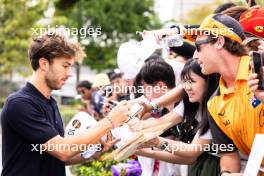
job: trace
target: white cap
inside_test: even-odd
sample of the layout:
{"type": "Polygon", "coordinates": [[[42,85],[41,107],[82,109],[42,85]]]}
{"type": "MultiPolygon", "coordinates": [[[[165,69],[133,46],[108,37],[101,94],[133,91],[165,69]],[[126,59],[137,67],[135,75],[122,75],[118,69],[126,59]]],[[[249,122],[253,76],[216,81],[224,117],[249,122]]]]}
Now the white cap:
{"type": "Polygon", "coordinates": [[[100,87],[105,86],[111,84],[111,83],[108,76],[106,74],[102,73],[99,73],[101,74],[97,74],[95,77],[94,82],[92,85],[92,87],[100,87]]]}
{"type": "Polygon", "coordinates": [[[124,74],[125,79],[134,79],[140,70],[144,63],[144,61],[154,53],[156,49],[160,48],[161,47],[157,44],[156,39],[154,35],[149,35],[148,37],[140,42],[128,42],[121,44],[121,45],[118,51],[117,62],[119,68],[124,74]]]}

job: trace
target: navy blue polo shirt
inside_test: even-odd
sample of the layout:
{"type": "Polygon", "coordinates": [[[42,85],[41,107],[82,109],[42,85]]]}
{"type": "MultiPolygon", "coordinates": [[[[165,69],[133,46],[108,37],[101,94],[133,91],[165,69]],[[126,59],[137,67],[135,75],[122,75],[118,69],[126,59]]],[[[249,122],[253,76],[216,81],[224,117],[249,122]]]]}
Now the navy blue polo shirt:
{"type": "Polygon", "coordinates": [[[56,102],[52,97],[48,99],[39,92],[31,83],[27,83],[24,88],[10,95],[5,103],[1,115],[2,135],[2,163],[3,165],[2,176],[9,176],[65,176],[65,163],[45,152],[41,153],[36,148],[40,149],[39,145],[45,143],[55,136],[59,135],[63,136],[64,132],[62,120],[56,102]]]}

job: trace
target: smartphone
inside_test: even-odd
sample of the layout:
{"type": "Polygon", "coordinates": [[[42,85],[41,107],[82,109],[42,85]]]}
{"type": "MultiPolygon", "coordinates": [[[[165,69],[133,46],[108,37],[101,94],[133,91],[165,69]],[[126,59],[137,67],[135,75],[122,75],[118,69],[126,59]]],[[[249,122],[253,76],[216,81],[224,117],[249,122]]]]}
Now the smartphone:
{"type": "Polygon", "coordinates": [[[117,104],[118,103],[112,100],[107,100],[106,105],[106,107],[110,109],[111,111],[117,104]]]}
{"type": "Polygon", "coordinates": [[[263,58],[264,60],[263,55],[264,53],[257,52],[253,51],[251,54],[251,65],[253,69],[253,72],[257,74],[257,79],[259,79],[258,88],[258,90],[264,90],[264,86],[263,73],[263,68],[262,70],[263,64],[263,58]]]}

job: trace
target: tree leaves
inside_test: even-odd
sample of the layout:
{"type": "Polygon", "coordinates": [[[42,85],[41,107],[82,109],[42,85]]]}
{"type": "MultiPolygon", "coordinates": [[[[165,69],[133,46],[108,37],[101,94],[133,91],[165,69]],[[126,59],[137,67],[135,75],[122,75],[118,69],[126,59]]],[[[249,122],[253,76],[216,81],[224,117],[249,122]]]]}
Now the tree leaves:
{"type": "Polygon", "coordinates": [[[35,25],[37,21],[43,17],[43,13],[45,8],[45,3],[39,0],[37,4],[30,4],[31,1],[17,1],[14,6],[14,1],[8,0],[4,0],[0,2],[0,6],[2,10],[0,14],[0,74],[7,73],[11,74],[13,70],[20,73],[25,74],[29,74],[30,71],[29,66],[30,66],[27,54],[28,47],[32,31],[31,28],[35,25]]]}
{"type": "Polygon", "coordinates": [[[119,45],[123,42],[136,37],[135,33],[137,30],[152,29],[160,27],[159,21],[153,9],[153,0],[137,0],[131,1],[109,0],[102,0],[98,1],[94,0],[79,0],[75,3],[72,3],[70,8],[67,4],[66,14],[65,9],[61,8],[62,1],[58,1],[56,4],[57,9],[55,14],[58,16],[66,16],[68,19],[67,27],[88,28],[101,29],[102,34],[98,36],[89,35],[84,39],[79,38],[85,48],[87,57],[84,61],[84,64],[89,65],[91,68],[99,70],[116,67],[116,56],[119,45]]]}
{"type": "Polygon", "coordinates": [[[160,23],[153,9],[154,4],[153,0],[135,0],[131,1],[109,0],[38,0],[34,1],[28,0],[16,0],[15,2],[11,0],[0,0],[0,74],[11,74],[14,70],[22,74],[27,75],[31,72],[29,61],[27,54],[28,47],[33,33],[32,29],[42,26],[37,23],[44,18],[44,13],[48,8],[50,4],[55,4],[55,16],[53,17],[51,26],[64,26],[72,31],[73,28],[81,29],[85,28],[87,33],[91,30],[100,30],[100,35],[90,35],[82,36],[81,30],[75,31],[75,36],[83,45],[87,54],[84,64],[89,65],[91,68],[99,70],[116,67],[116,58],[117,50],[121,43],[137,37],[135,31],[139,30],[160,28],[160,23]]]}

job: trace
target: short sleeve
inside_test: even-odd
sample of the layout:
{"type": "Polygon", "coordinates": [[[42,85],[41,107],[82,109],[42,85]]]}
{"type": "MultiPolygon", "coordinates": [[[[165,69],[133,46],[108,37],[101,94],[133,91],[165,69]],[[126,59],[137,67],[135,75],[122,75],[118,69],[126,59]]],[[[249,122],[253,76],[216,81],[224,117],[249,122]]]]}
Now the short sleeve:
{"type": "Polygon", "coordinates": [[[43,144],[45,143],[52,138],[58,135],[59,134],[57,130],[55,128],[47,119],[44,114],[39,107],[30,100],[26,98],[15,98],[17,99],[12,99],[7,102],[8,103],[5,115],[5,119],[7,122],[11,127],[15,131],[28,141],[33,144],[43,144]]]}
{"type": "Polygon", "coordinates": [[[184,111],[184,105],[182,100],[173,110],[173,112],[174,112],[180,116],[183,117],[184,111]]]}
{"type": "Polygon", "coordinates": [[[219,150],[219,153],[223,153],[236,151],[237,149],[235,145],[231,139],[220,129],[212,117],[209,117],[208,120],[209,120],[209,124],[211,132],[213,139],[213,143],[219,146],[221,145],[228,146],[233,146],[231,147],[230,147],[228,151],[223,151],[219,150]]]}

